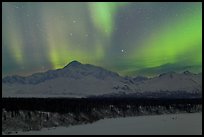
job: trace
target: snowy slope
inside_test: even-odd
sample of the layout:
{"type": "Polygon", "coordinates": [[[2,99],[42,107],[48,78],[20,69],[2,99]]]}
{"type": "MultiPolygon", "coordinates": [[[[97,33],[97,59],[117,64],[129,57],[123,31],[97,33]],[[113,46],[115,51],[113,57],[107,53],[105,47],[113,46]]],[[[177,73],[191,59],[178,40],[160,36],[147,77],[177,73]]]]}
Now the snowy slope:
{"type": "Polygon", "coordinates": [[[51,70],[44,73],[38,73],[27,77],[23,77],[17,76],[7,77],[2,80],[3,90],[3,96],[36,96],[34,97],[60,96],[64,97],[67,96],[79,96],[83,97],[89,95],[98,95],[106,93],[114,92],[114,89],[111,88],[117,85],[121,85],[122,78],[116,73],[109,71],[105,70],[105,69],[87,64],[84,65],[76,61],[73,61],[62,69],[55,70],[51,70]]]}
{"type": "Polygon", "coordinates": [[[142,92],[149,91],[155,92],[158,91],[180,91],[197,92],[201,92],[202,90],[202,79],[201,75],[197,74],[198,75],[190,73],[186,74],[186,72],[182,73],[175,73],[169,72],[171,73],[166,73],[154,78],[150,79],[147,80],[140,83],[138,83],[138,85],[136,88],[137,90],[142,92]]]}
{"type": "Polygon", "coordinates": [[[82,64],[76,61],[73,61],[61,69],[54,70],[50,70],[46,72],[42,73],[37,73],[30,76],[25,77],[17,76],[12,76],[6,77],[2,79],[2,93],[3,97],[13,96],[24,97],[80,97],[95,96],[107,94],[128,94],[137,93],[156,92],[165,91],[169,92],[174,91],[184,91],[190,93],[202,93],[202,74],[193,74],[189,72],[179,73],[166,73],[154,78],[149,79],[141,76],[136,78],[124,77],[119,76],[118,74],[104,69],[103,68],[87,64],[82,64]]]}
{"type": "Polygon", "coordinates": [[[59,127],[52,129],[43,129],[40,131],[18,132],[17,135],[201,135],[202,133],[202,113],[193,113],[191,114],[174,114],[164,115],[148,116],[144,116],[132,117],[122,118],[106,119],[98,121],[92,124],[82,125],[67,127],[59,127]]]}

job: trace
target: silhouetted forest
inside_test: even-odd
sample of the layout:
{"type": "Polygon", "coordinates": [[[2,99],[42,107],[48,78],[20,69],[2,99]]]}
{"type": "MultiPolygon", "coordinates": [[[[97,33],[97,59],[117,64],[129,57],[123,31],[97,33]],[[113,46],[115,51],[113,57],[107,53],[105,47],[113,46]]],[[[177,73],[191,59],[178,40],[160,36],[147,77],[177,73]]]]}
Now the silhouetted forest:
{"type": "Polygon", "coordinates": [[[146,98],[2,98],[2,108],[3,108],[8,111],[28,110],[33,111],[55,112],[62,113],[67,113],[69,112],[78,113],[82,112],[87,113],[92,112],[93,108],[100,109],[104,109],[110,106],[111,105],[117,108],[119,108],[125,111],[129,107],[131,107],[137,109],[141,106],[146,107],[152,107],[161,106],[166,108],[167,109],[170,107],[184,111],[189,111],[191,107],[195,106],[196,105],[202,104],[202,100],[201,98],[191,99],[174,99],[168,98],[170,99],[164,98],[166,99],[146,98]]]}

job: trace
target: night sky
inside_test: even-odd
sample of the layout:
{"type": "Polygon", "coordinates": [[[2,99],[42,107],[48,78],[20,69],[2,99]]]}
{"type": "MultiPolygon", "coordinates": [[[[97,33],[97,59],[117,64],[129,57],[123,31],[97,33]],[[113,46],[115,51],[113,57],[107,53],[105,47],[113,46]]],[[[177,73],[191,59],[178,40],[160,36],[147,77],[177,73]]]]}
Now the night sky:
{"type": "Polygon", "coordinates": [[[71,61],[76,60],[82,63],[86,63],[96,65],[117,72],[122,75],[143,75],[150,76],[170,71],[181,72],[187,70],[197,73],[202,71],[202,3],[195,2],[183,3],[156,2],[154,3],[111,3],[107,2],[85,3],[43,3],[17,2],[13,3],[5,1],[2,5],[2,58],[2,72],[3,76],[10,75],[29,75],[36,72],[43,72],[52,69],[60,68],[66,65],[71,61]]]}

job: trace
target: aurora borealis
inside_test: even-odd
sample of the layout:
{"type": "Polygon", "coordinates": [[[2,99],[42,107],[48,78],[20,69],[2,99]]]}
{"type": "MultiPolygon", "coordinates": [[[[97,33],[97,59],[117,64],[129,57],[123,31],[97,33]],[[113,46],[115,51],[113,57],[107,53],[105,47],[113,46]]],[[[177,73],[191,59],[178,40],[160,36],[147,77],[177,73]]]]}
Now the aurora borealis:
{"type": "Polygon", "coordinates": [[[202,71],[202,3],[196,2],[147,2],[143,3],[139,2],[132,3],[108,2],[71,3],[71,2],[64,3],[28,2],[2,2],[2,70],[3,76],[16,74],[21,75],[26,75],[38,72],[42,72],[51,69],[61,68],[70,62],[76,60],[82,63],[87,63],[103,67],[110,70],[115,71],[122,75],[145,75],[149,76],[170,71],[183,71],[188,70],[198,73],[202,71]]]}

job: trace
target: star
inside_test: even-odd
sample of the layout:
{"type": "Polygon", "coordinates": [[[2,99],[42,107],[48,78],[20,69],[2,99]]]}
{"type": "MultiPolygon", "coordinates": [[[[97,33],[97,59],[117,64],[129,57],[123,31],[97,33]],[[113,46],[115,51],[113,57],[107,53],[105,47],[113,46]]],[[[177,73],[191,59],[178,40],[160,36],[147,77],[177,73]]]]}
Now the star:
{"type": "Polygon", "coordinates": [[[70,33],[70,37],[71,36],[74,34],[70,33]]]}
{"type": "Polygon", "coordinates": [[[122,52],[124,52],[123,48],[121,51],[122,52]]]}

